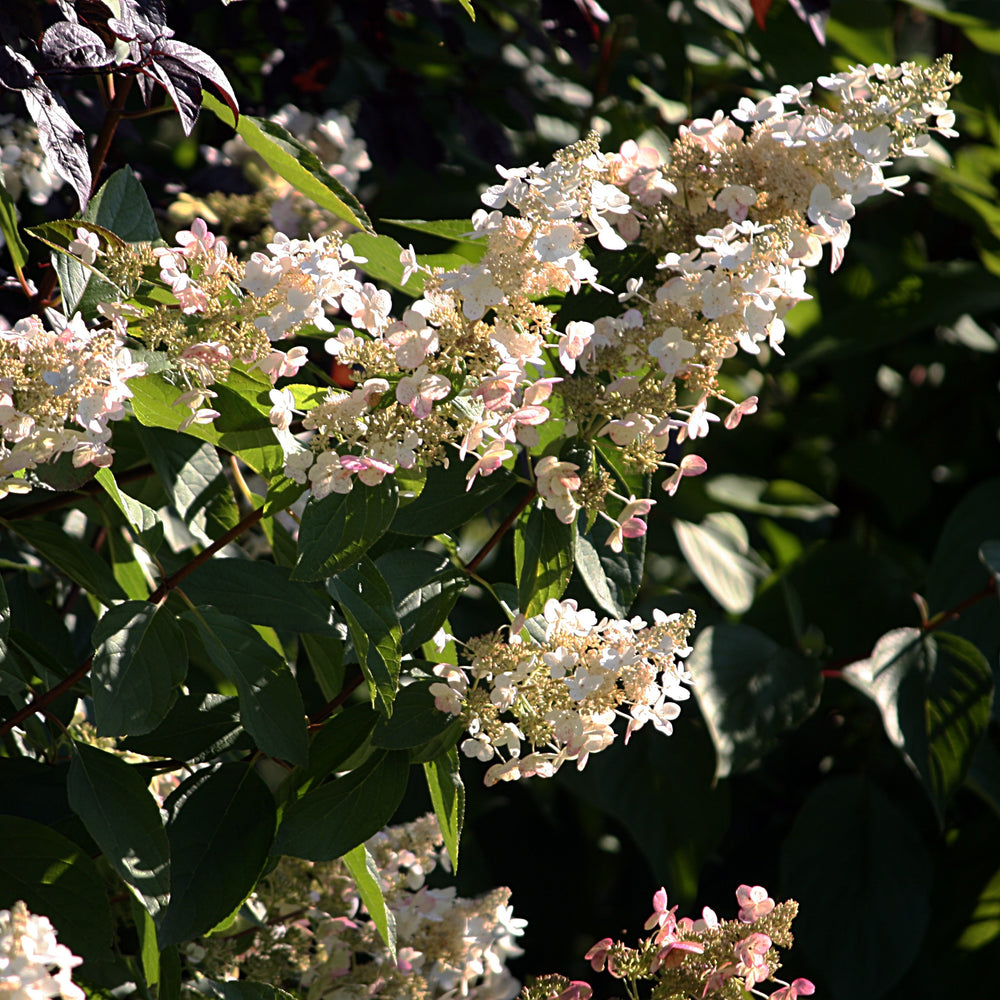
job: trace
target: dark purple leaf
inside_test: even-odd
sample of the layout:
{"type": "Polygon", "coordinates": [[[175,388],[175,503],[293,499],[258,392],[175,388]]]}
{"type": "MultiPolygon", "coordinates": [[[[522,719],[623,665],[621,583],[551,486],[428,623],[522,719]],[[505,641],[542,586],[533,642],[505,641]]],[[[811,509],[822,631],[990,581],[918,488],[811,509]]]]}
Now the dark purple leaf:
{"type": "Polygon", "coordinates": [[[3,44],[0,48],[0,85],[10,90],[24,90],[34,85],[35,75],[33,66],[25,57],[8,46],[3,44]]]}
{"type": "Polygon", "coordinates": [[[177,110],[185,134],[190,135],[200,110],[202,89],[199,74],[180,62],[170,57],[159,57],[143,71],[155,78],[167,91],[177,110]]]}
{"type": "Polygon", "coordinates": [[[75,123],[57,96],[50,91],[44,83],[38,81],[22,91],[29,114],[38,128],[40,144],[51,161],[56,172],[74,188],[80,201],[81,209],[85,209],[90,197],[92,179],[84,134],[75,123]]]}
{"type": "Polygon", "coordinates": [[[142,21],[152,29],[158,29],[157,34],[173,34],[166,26],[165,4],[160,0],[123,0],[122,5],[123,13],[126,8],[130,8],[133,19],[138,22],[142,21]]]}
{"type": "Polygon", "coordinates": [[[113,61],[113,55],[99,36],[88,28],[81,25],[62,21],[54,24],[46,30],[41,43],[41,52],[51,66],[62,69],[99,68],[106,66],[113,61]]]}
{"type": "Polygon", "coordinates": [[[235,117],[239,114],[237,99],[223,70],[208,54],[193,46],[177,40],[164,38],[159,40],[154,50],[154,58],[169,57],[183,64],[206,80],[219,90],[235,117]]]}

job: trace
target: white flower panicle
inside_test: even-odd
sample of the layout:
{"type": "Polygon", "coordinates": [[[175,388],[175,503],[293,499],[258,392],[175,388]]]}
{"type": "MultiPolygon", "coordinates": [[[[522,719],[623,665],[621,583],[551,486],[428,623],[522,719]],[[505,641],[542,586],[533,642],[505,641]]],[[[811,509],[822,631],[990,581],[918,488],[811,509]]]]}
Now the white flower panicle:
{"type": "Polygon", "coordinates": [[[64,1000],[84,1000],[84,991],[71,980],[72,970],[83,962],[82,958],[75,956],[69,948],[58,943],[55,930],[47,917],[30,913],[25,903],[18,900],[11,909],[0,910],[0,991],[6,1000],[46,1000],[60,997],[64,1000]]]}
{"type": "Polygon", "coordinates": [[[36,316],[17,321],[12,328],[0,332],[0,496],[30,489],[22,473],[71,452],[76,467],[92,464],[99,467],[110,465],[113,458],[109,423],[125,416],[124,403],[133,395],[126,382],[145,371],[145,364],[134,363],[119,327],[90,328],[77,315],[51,331],[36,316]]]}
{"type": "Polygon", "coordinates": [[[592,610],[579,609],[575,600],[551,600],[545,604],[545,641],[524,640],[520,635],[489,634],[467,642],[468,667],[440,663],[433,671],[441,680],[430,687],[437,709],[463,718],[469,737],[460,744],[464,754],[492,764],[485,776],[486,785],[533,776],[550,777],[568,760],[582,770],[591,754],[609,747],[617,736],[612,726],[617,717],[627,720],[624,742],[649,722],[664,735],[672,734],[672,723],[680,714],[679,702],[688,699],[691,677],[681,662],[688,653],[687,637],[694,624],[694,612],[668,616],[657,610],[652,625],[637,617],[630,620],[598,619],[592,610]]]}
{"type": "Polygon", "coordinates": [[[273,983],[311,1000],[345,1000],[378,996],[449,1000],[459,996],[475,1000],[512,1000],[520,988],[505,963],[523,953],[516,943],[527,922],[513,916],[507,889],[498,889],[472,900],[457,896],[454,887],[430,888],[425,880],[436,869],[449,867],[437,821],[431,814],[412,822],[384,829],[365,844],[375,864],[387,907],[395,918],[397,955],[394,961],[363,905],[358,889],[341,860],[317,864],[286,857],[260,883],[252,903],[264,926],[249,937],[241,932],[229,938],[212,937],[201,942],[193,968],[211,978],[248,979],[273,983]]]}
{"type": "MultiPolygon", "coordinates": [[[[836,102],[834,109],[811,101],[812,86],[793,88],[683,126],[668,159],[629,141],[616,154],[600,154],[596,133],[560,152],[546,166],[498,167],[501,182],[487,189],[467,235],[483,247],[479,260],[449,271],[425,267],[410,246],[400,257],[406,282],[422,278],[421,294],[400,312],[389,293],[364,278],[365,263],[340,236],[294,239],[281,234],[243,265],[200,218],[178,234],[173,247],[133,247],[115,254],[82,230],[70,250],[108,272],[155,266],[176,300],[171,306],[108,304],[104,309],[122,331],[171,357],[186,425],[214,421],[212,383],[226,378],[234,365],[263,372],[271,383],[296,375],[308,360],[306,348],[274,346],[302,333],[327,333],[326,351],[335,357],[336,386],[327,392],[272,390],[270,417],[286,455],[285,474],[320,497],[380,483],[387,475],[468,459],[467,486],[534,450],[534,480],[542,503],[568,524],[581,512],[610,524],[606,544],[617,550],[644,533],[652,499],[610,492],[613,480],[595,457],[594,442],[618,448],[625,469],[641,474],[665,470],[664,489],[671,495],[683,479],[707,470],[701,456],[667,457],[671,444],[705,437],[716,422],[731,430],[756,410],[757,399],[729,400],[717,381],[722,361],[738,352],[782,351],[787,310],[806,298],[805,273],[829,244],[832,267],[841,261],[857,204],[902,182],[882,172],[894,157],[924,153],[929,133],[955,134],[947,102],[957,78],[946,59],[931,66],[860,67],[820,81],[836,102]],[[593,251],[616,254],[632,244],[652,253],[658,266],[631,278],[616,299],[601,282],[593,251]],[[593,318],[560,322],[540,298],[579,292],[588,285],[593,318]],[[564,446],[589,457],[582,463],[564,454],[564,446]]],[[[73,380],[70,370],[53,373],[59,388],[73,380]]]]}
{"type": "Polygon", "coordinates": [[[17,201],[24,192],[33,204],[44,205],[54,192],[60,189],[64,183],[41,146],[38,136],[38,130],[34,123],[20,120],[9,114],[0,116],[0,167],[3,173],[3,184],[13,201],[17,201]]]}

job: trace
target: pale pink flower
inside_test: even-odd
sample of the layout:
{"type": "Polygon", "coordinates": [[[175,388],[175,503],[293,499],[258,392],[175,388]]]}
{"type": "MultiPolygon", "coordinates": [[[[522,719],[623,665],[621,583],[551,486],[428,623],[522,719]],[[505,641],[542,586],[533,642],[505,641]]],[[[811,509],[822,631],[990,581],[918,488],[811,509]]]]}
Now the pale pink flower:
{"type": "Polygon", "coordinates": [[[736,897],[740,907],[738,916],[740,921],[746,923],[752,923],[761,917],[771,913],[775,906],[774,900],[770,898],[765,888],[761,886],[750,886],[742,883],[736,890],[736,897]]]}
{"type": "Polygon", "coordinates": [[[190,258],[203,254],[209,254],[217,239],[208,229],[207,224],[202,218],[196,218],[191,225],[191,229],[178,231],[175,237],[176,243],[182,248],[181,252],[185,257],[190,258]]]}
{"type": "Polygon", "coordinates": [[[757,412],[758,396],[752,395],[742,402],[734,406],[730,413],[726,418],[723,425],[730,430],[735,429],[739,424],[743,416],[757,412]]]}
{"type": "Polygon", "coordinates": [[[609,937],[605,937],[592,946],[584,955],[584,959],[590,963],[595,972],[599,972],[603,971],[607,962],[611,948],[614,943],[613,939],[609,937]]]}
{"type": "Polygon", "coordinates": [[[662,929],[666,926],[673,926],[676,922],[676,906],[668,909],[668,897],[665,888],[661,886],[653,895],[653,913],[645,922],[644,929],[649,930],[655,927],[662,929]]]}
{"type": "Polygon", "coordinates": [[[796,998],[803,996],[812,996],[815,992],[815,987],[813,983],[807,979],[800,977],[771,994],[769,1000],[796,1000],[796,998]]]}
{"type": "Polygon", "coordinates": [[[467,474],[467,491],[471,488],[477,475],[488,475],[500,468],[506,459],[513,457],[513,452],[506,447],[506,442],[497,439],[489,445],[486,450],[474,464],[467,474]]]}
{"type": "Polygon", "coordinates": [[[686,476],[695,476],[703,474],[708,468],[707,462],[699,456],[691,454],[684,457],[671,475],[663,482],[663,488],[671,497],[675,494],[682,478],[686,476]]]}

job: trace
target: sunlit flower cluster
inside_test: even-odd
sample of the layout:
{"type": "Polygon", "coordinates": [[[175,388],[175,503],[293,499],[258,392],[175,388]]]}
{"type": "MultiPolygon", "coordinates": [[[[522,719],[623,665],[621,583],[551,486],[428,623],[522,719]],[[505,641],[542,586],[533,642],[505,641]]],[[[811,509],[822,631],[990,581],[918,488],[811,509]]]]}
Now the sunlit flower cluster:
{"type": "MultiPolygon", "coordinates": [[[[662,887],[653,895],[653,912],[643,927],[651,933],[634,947],[608,937],[597,942],[585,955],[595,972],[606,971],[621,983],[630,1000],[653,996],[658,1000],[688,1000],[694,996],[710,1000],[743,1000],[748,993],[771,1000],[789,1000],[814,995],[815,987],[809,980],[799,977],[788,983],[775,975],[781,967],[779,949],[792,946],[791,924],[799,906],[794,900],[776,904],[763,887],[742,885],[735,891],[740,908],[735,920],[720,920],[714,911],[705,906],[699,919],[676,916],[677,907],[668,907],[667,893],[662,887]],[[768,994],[757,988],[768,981],[778,984],[778,989],[768,994]]],[[[525,987],[519,1000],[588,1000],[593,992],[587,982],[571,981],[561,976],[544,976],[525,987]]]]}
{"type": "MultiPolygon", "coordinates": [[[[397,954],[394,960],[366,911],[357,888],[341,860],[318,864],[285,857],[259,884],[251,905],[264,927],[253,932],[239,926],[231,937],[213,936],[189,951],[190,968],[214,980],[244,978],[280,986],[310,1000],[357,1000],[384,997],[430,1000],[462,996],[474,1000],[512,1000],[520,987],[506,966],[507,959],[522,954],[514,939],[523,933],[525,922],[513,916],[507,889],[498,889],[476,899],[457,897],[454,887],[430,888],[425,881],[434,870],[449,867],[436,818],[427,816],[413,822],[385,829],[366,843],[375,865],[386,902],[396,922],[397,954]]],[[[197,990],[197,977],[190,985],[197,990]]]]}
{"type": "MultiPolygon", "coordinates": [[[[606,543],[616,550],[644,534],[653,499],[619,491],[595,442],[618,450],[625,470],[639,475],[663,470],[667,494],[708,467],[698,454],[677,454],[674,445],[704,437],[715,422],[731,430],[757,409],[757,399],[729,400],[717,382],[720,366],[738,351],[782,350],[786,310],[807,297],[804,274],[830,244],[832,266],[840,264],[856,204],[902,183],[882,173],[892,158],[924,151],[928,131],[954,135],[947,99],[956,78],[944,60],[931,67],[861,67],[820,81],[838,105],[834,110],[811,102],[812,85],[795,88],[683,126],[667,161],[629,141],[615,155],[600,154],[595,134],[559,152],[548,165],[498,169],[502,181],[487,190],[466,234],[480,253],[455,270],[429,269],[410,247],[401,255],[404,288],[417,273],[424,282],[419,297],[403,309],[363,274],[366,261],[337,235],[292,240],[281,233],[242,265],[201,218],[176,235],[175,246],[142,250],[175,300],[171,305],[107,306],[140,341],[170,354],[187,423],[215,420],[212,384],[238,365],[263,371],[272,382],[296,375],[308,359],[305,347],[277,350],[272,343],[306,333],[326,333],[338,383],[326,392],[311,386],[273,388],[269,416],[286,453],[285,474],[320,497],[378,483],[399,469],[421,471],[457,458],[468,463],[467,484],[513,464],[523,450],[533,453],[533,478],[541,501],[568,525],[581,513],[610,522],[606,543]],[[628,278],[615,300],[596,267],[633,246],[646,251],[649,268],[628,278]],[[541,301],[584,291],[590,292],[589,316],[563,322],[541,301]]],[[[80,239],[76,250],[84,260],[100,251],[80,239]]]]}
{"type": "Polygon", "coordinates": [[[467,667],[439,663],[433,671],[441,680],[430,687],[438,709],[463,719],[469,736],[460,744],[464,754],[492,764],[485,776],[486,785],[533,776],[551,777],[566,760],[583,769],[590,755],[609,747],[617,736],[612,724],[620,717],[627,720],[624,743],[648,722],[664,735],[672,734],[672,723],[680,714],[679,702],[688,699],[691,677],[681,662],[690,650],[686,638],[694,623],[694,612],[668,616],[657,610],[652,625],[637,617],[630,620],[598,619],[592,610],[579,609],[575,600],[546,602],[544,642],[496,632],[469,641],[466,646],[470,661],[467,667]]]}
{"type": "Polygon", "coordinates": [[[15,475],[52,461],[67,452],[72,453],[74,466],[108,466],[113,461],[109,423],[125,416],[124,402],[132,396],[126,380],[144,373],[145,365],[134,363],[120,330],[115,327],[90,328],[77,316],[59,323],[57,329],[49,329],[36,316],[17,321],[12,328],[0,332],[0,495],[30,490],[30,482],[15,475]]]}
{"type": "Polygon", "coordinates": [[[67,947],[58,943],[54,928],[47,917],[30,913],[24,902],[18,901],[9,909],[0,909],[0,991],[7,1000],[44,1000],[61,997],[65,1000],[84,1000],[85,994],[72,980],[72,970],[83,962],[67,947]]]}

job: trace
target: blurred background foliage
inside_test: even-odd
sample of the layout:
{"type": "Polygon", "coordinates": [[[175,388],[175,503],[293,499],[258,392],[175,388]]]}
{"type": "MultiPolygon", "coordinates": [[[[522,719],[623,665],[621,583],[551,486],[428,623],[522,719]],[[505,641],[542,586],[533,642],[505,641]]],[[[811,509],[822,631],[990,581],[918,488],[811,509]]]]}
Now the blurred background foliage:
{"type": "MultiPolygon", "coordinates": [[[[627,752],[612,748],[580,774],[484,790],[475,760],[465,776],[469,797],[459,893],[510,884],[517,913],[529,920],[520,971],[588,973],[582,955],[599,936],[639,928],[660,883],[685,913],[707,904],[728,915],[737,883],[764,884],[775,898],[796,897],[802,905],[794,967],[834,1000],[988,995],[1000,951],[1000,743],[991,691],[1000,652],[996,550],[982,544],[1000,537],[1000,335],[1000,136],[1000,7],[989,0],[833,0],[821,41],[787,1],[761,5],[762,28],[748,0],[476,1],[474,21],[459,2],[247,0],[236,5],[172,5],[171,27],[219,60],[247,113],[269,115],[288,102],[317,114],[334,107],[348,115],[372,162],[357,191],[377,228],[426,253],[449,250],[446,243],[392,226],[382,220],[468,218],[498,163],[509,167],[540,160],[595,127],[609,150],[632,138],[665,148],[680,122],[861,62],[927,61],[949,51],[964,80],[953,97],[960,137],[907,164],[906,197],[861,206],[844,266],[835,277],[818,272],[809,288],[814,298],[789,314],[787,356],[735,357],[724,372],[735,396],[757,393],[761,409],[732,434],[717,431],[700,445],[710,473],[659,499],[649,519],[647,575],[635,609],[698,610],[694,669],[700,690],[666,742],[641,731],[627,752]],[[892,687],[894,674],[918,679],[916,693],[892,687]]],[[[123,127],[109,167],[137,162],[164,229],[182,212],[197,213],[210,193],[251,194],[245,173],[204,156],[230,136],[205,114],[191,138],[184,137],[172,116],[140,120],[123,127]]],[[[484,632],[483,603],[463,597],[451,619],[457,633],[484,632]]],[[[46,206],[23,206],[25,224],[72,213],[66,189],[46,206]]],[[[514,555],[501,545],[481,569],[486,578],[509,579],[514,555]]],[[[403,807],[413,815],[427,807],[415,787],[403,807]]],[[[589,599],[578,580],[568,595],[589,599]]]]}

